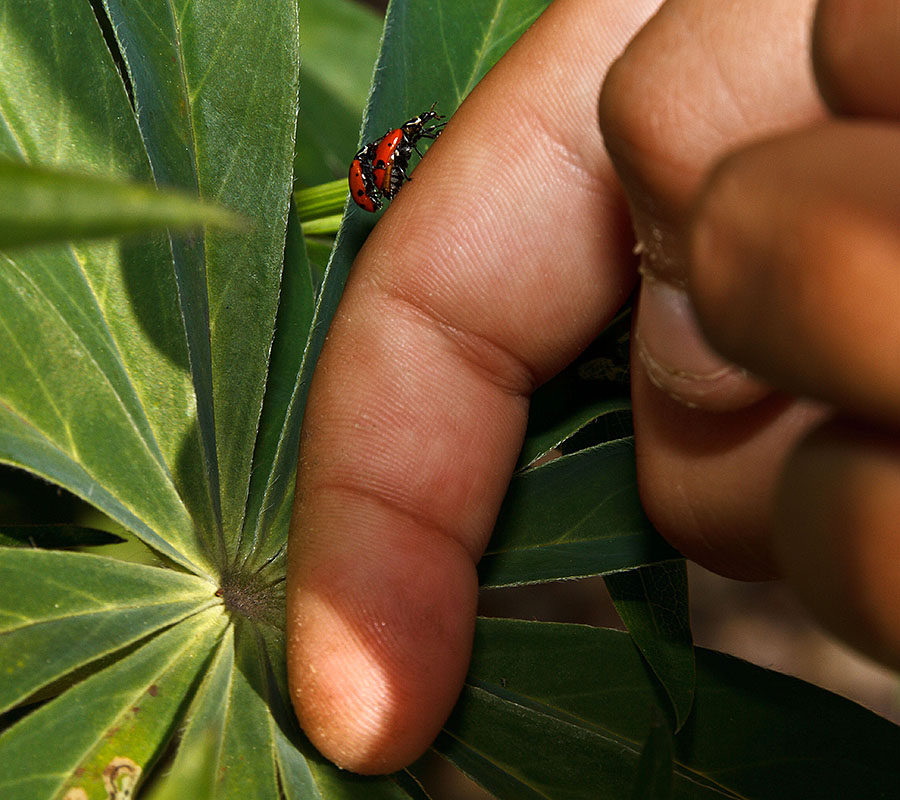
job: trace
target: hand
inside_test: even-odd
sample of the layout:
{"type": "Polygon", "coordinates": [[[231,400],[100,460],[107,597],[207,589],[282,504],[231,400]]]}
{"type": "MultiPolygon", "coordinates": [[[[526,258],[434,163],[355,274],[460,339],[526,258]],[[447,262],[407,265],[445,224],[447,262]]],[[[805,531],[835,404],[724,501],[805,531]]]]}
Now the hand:
{"type": "MultiPolygon", "coordinates": [[[[530,392],[574,358],[610,320],[636,281],[626,190],[646,272],[636,324],[633,391],[642,496],[655,523],[682,550],[722,572],[750,577],[773,574],[772,528],[803,517],[814,532],[830,521],[814,514],[883,484],[869,477],[876,467],[895,475],[894,456],[870,436],[818,434],[797,449],[776,505],[776,468],[822,411],[779,395],[712,353],[696,330],[694,303],[711,341],[773,384],[815,395],[874,422],[890,425],[890,346],[860,342],[859,301],[885,326],[890,286],[861,298],[833,279],[821,288],[809,264],[830,263],[825,276],[843,275],[836,257],[803,261],[781,241],[794,231],[776,224],[766,200],[773,196],[810,225],[800,178],[825,178],[820,162],[783,149],[780,163],[799,164],[786,187],[767,150],[802,140],[802,134],[751,148],[706,178],[720,156],[749,141],[826,119],[806,54],[813,0],[738,0],[723,13],[718,0],[670,0],[631,45],[606,82],[600,107],[604,134],[622,178],[617,178],[596,125],[597,93],[610,64],[660,4],[658,0],[597,3],[592,0],[557,0],[467,100],[370,237],[358,258],[313,380],[305,422],[289,568],[288,653],[294,704],[305,730],[322,752],[346,768],[369,773],[400,768],[423,752],[449,713],[466,673],[478,590],[474,566],[487,541],[521,444],[530,392]],[[863,343],[873,350],[862,379],[882,377],[881,405],[867,406],[860,376],[831,370],[836,337],[854,359],[863,343]],[[836,491],[849,455],[865,473],[853,493],[836,491]],[[795,295],[798,286],[836,307],[816,316],[795,295]],[[809,485],[830,492],[809,515],[800,502],[809,485]],[[701,210],[692,228],[691,211],[700,196],[701,210]],[[756,214],[741,215],[745,194],[756,214]],[[817,452],[831,456],[823,473],[817,452]]],[[[796,531],[780,537],[777,550],[802,589],[807,562],[835,584],[833,607],[860,588],[844,582],[834,559],[843,540],[833,525],[832,548],[800,558],[811,543],[796,531]]],[[[861,205],[889,218],[885,192],[863,193],[861,205]]],[[[820,55],[836,76],[848,74],[829,53],[823,20],[820,55]]],[[[890,225],[881,226],[881,265],[891,264],[890,225]]],[[[832,198],[849,199],[846,168],[832,198]]],[[[849,135],[820,143],[833,156],[849,135]]],[[[888,154],[861,146],[874,167],[888,154]]],[[[858,96],[835,77],[835,97],[858,96]]],[[[821,245],[811,233],[801,243],[821,245]]]]}
{"type": "Polygon", "coordinates": [[[688,279],[703,327],[716,348],[785,391],[818,399],[833,411],[829,419],[808,433],[790,454],[775,494],[773,545],[781,571],[826,626],[876,659],[900,667],[900,625],[896,611],[900,577],[900,333],[896,312],[900,304],[900,92],[900,5],[894,0],[825,0],[819,4],[814,26],[813,55],[819,86],[834,112],[842,116],[749,147],[727,159],[713,174],[702,193],[691,235],[692,256],[688,279]]]}

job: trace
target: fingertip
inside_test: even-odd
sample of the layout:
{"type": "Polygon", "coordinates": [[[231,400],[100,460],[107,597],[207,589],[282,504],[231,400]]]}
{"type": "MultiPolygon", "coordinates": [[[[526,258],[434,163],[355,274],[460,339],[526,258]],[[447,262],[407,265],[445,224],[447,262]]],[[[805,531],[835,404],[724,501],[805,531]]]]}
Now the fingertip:
{"type": "MultiPolygon", "coordinates": [[[[302,728],[322,754],[344,769],[363,774],[383,774],[401,769],[422,755],[438,733],[460,691],[470,657],[478,579],[469,553],[456,542],[437,532],[423,532],[417,524],[388,519],[374,508],[370,525],[362,527],[357,520],[353,551],[327,554],[312,541],[303,549],[299,580],[292,583],[288,598],[288,668],[292,701],[302,728]]],[[[340,525],[341,510],[335,509],[330,523],[340,525]]]]}
{"type": "Polygon", "coordinates": [[[740,367],[727,361],[711,348],[699,327],[691,299],[683,288],[649,276],[644,278],[641,288],[634,334],[634,353],[654,385],[673,399],[687,407],[719,412],[732,411],[752,405],[768,393],[769,389],[740,367]]]}

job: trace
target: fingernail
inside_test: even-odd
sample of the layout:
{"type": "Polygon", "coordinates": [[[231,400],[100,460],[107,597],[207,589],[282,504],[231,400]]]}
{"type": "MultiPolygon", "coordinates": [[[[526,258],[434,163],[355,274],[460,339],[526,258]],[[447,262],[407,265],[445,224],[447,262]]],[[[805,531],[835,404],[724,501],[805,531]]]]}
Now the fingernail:
{"type": "Polygon", "coordinates": [[[682,288],[658,279],[645,277],[641,289],[635,338],[636,352],[653,384],[684,405],[712,410],[727,410],[745,406],[763,396],[767,390],[744,370],[726,361],[711,349],[701,333],[688,296],[682,288]]]}

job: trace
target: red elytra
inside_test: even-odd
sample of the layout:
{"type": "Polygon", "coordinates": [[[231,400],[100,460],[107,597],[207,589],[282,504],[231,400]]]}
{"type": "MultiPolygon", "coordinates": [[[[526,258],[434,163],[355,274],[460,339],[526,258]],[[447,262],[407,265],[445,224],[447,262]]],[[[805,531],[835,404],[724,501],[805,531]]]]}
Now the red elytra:
{"type": "Polygon", "coordinates": [[[405,173],[412,150],[410,139],[401,127],[387,132],[377,145],[373,169],[373,177],[375,185],[384,197],[392,199],[396,194],[406,177],[405,173]]]}
{"type": "Polygon", "coordinates": [[[433,104],[430,110],[409,120],[400,127],[387,131],[381,139],[367,144],[359,151],[351,164],[349,180],[352,198],[365,211],[374,211],[381,207],[379,196],[389,200],[393,198],[408,178],[407,171],[412,152],[422,155],[416,145],[421,138],[437,139],[446,123],[439,123],[426,128],[424,124],[433,119],[444,119],[436,113],[433,104]]]}
{"type": "Polygon", "coordinates": [[[356,204],[365,210],[371,212],[378,210],[382,204],[378,197],[378,193],[374,182],[372,162],[374,157],[375,143],[369,143],[360,149],[351,163],[348,179],[351,195],[356,204]]]}

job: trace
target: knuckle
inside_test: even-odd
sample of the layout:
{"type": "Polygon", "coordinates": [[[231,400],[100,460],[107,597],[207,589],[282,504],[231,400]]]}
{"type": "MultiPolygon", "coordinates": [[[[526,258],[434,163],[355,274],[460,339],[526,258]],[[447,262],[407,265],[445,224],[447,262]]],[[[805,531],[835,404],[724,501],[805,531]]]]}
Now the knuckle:
{"type": "Polygon", "coordinates": [[[611,67],[603,84],[598,105],[599,124],[606,148],[620,172],[624,170],[631,176],[648,183],[647,165],[658,161],[666,156],[667,138],[661,128],[660,104],[665,102],[660,82],[651,78],[654,71],[653,62],[635,42],[611,67]]]}
{"type": "Polygon", "coordinates": [[[680,180],[680,175],[695,171],[691,163],[698,141],[709,137],[711,133],[708,111],[697,102],[698,58],[696,44],[691,44],[694,35],[703,37],[702,21],[686,14],[680,8],[651,20],[610,67],[601,90],[598,106],[599,124],[606,148],[620,173],[626,180],[655,195],[665,198],[680,180]]]}

